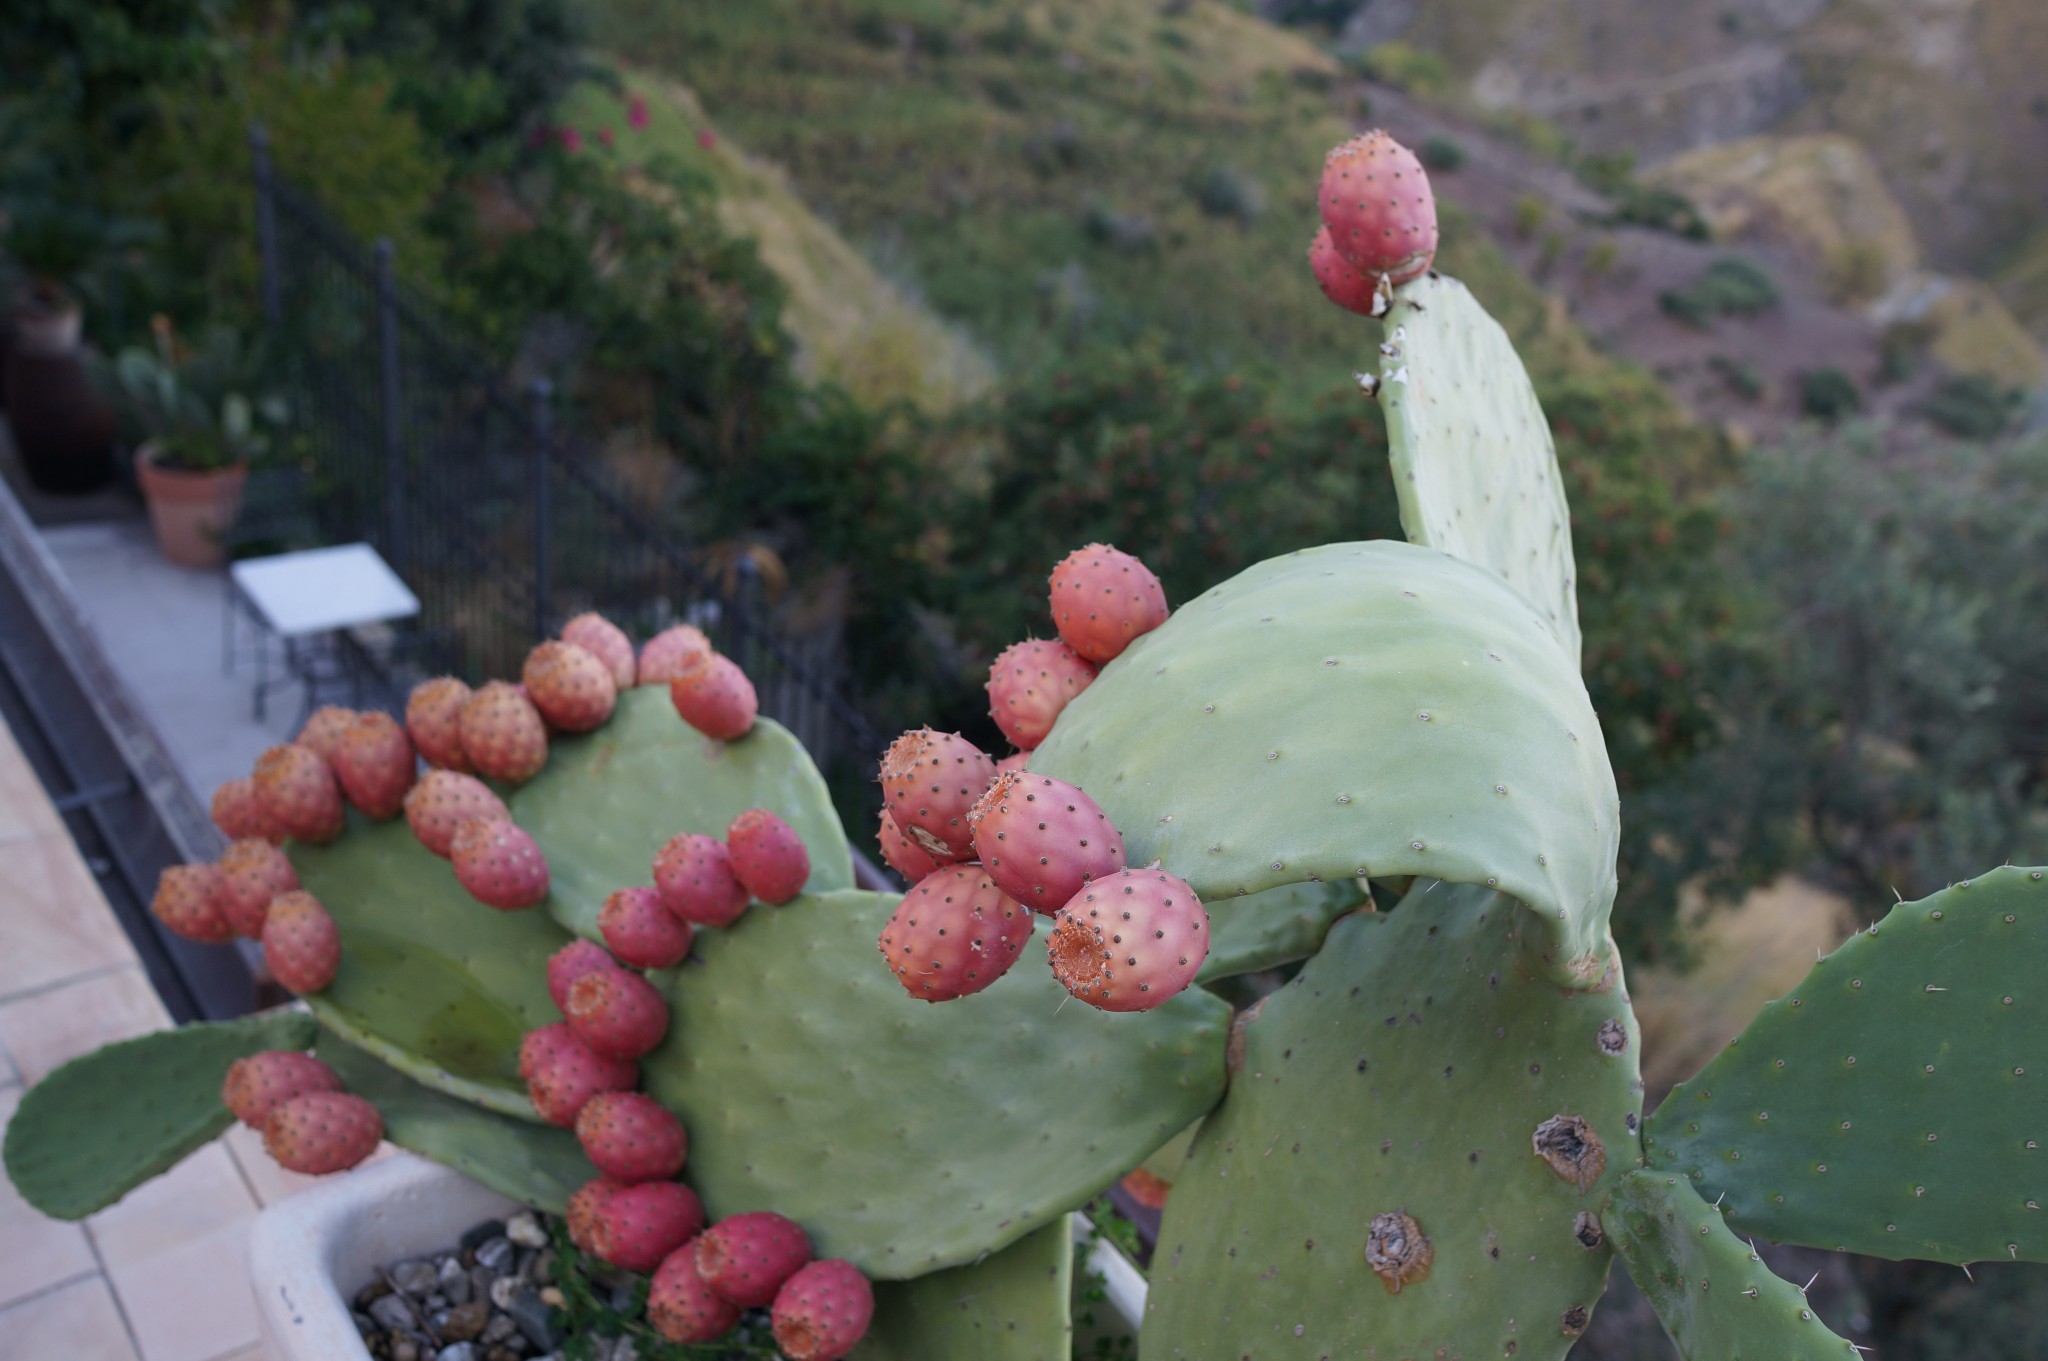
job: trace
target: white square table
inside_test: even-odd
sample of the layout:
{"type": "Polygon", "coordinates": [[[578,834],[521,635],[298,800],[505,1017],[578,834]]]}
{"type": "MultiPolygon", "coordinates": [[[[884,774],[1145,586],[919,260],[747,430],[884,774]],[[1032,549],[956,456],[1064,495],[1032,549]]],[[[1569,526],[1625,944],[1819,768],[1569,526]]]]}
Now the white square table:
{"type": "MultiPolygon", "coordinates": [[[[365,625],[394,622],[415,616],[421,611],[418,598],[369,544],[357,543],[235,561],[229,568],[231,590],[263,627],[284,640],[288,677],[305,685],[305,709],[311,711],[316,686],[324,677],[312,667],[313,646],[323,638],[334,638],[365,625]]],[[[267,650],[259,653],[259,673],[255,696],[255,716],[262,718],[268,684],[267,650]]]]}

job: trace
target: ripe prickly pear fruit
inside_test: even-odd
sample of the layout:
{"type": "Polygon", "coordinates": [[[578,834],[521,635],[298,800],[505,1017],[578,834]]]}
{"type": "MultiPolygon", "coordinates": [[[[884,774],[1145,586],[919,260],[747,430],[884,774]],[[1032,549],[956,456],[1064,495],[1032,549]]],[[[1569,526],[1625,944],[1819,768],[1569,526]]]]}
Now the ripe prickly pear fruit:
{"type": "Polygon", "coordinates": [[[601,614],[590,612],[572,618],[563,626],[560,636],[563,641],[577,645],[598,658],[611,674],[616,691],[622,691],[636,684],[637,666],[633,645],[625,633],[601,614]]]}
{"type": "Polygon", "coordinates": [[[410,789],[403,803],[409,826],[422,845],[438,856],[449,858],[458,828],[475,820],[510,819],[509,811],[499,796],[474,776],[449,770],[430,770],[410,789]]]}
{"type": "Polygon", "coordinates": [[[372,820],[383,821],[399,815],[417,774],[413,745],[402,726],[386,712],[371,711],[356,715],[337,737],[331,763],[347,801],[372,820]]]}
{"type": "Polygon", "coordinates": [[[450,861],[458,880],[477,900],[500,910],[515,910],[539,904],[549,894],[550,874],[546,859],[530,834],[506,818],[467,822],[457,829],[450,845],[450,861]]]}
{"type": "Polygon", "coordinates": [[[358,713],[354,710],[337,706],[320,706],[310,715],[293,742],[315,752],[331,765],[344,735],[358,713]]]}
{"type": "Polygon", "coordinates": [[[998,777],[1007,772],[1023,772],[1028,769],[1028,762],[1032,753],[1028,751],[1020,751],[1011,754],[996,763],[996,773],[998,777]]]}
{"type": "Polygon", "coordinates": [[[811,1259],[811,1245],[803,1229],[791,1220],[771,1212],[750,1212],[723,1219],[706,1231],[696,1246],[696,1264],[702,1280],[715,1292],[741,1309],[766,1307],[786,1281],[811,1259]]]}
{"type": "Polygon", "coordinates": [[[594,654],[571,642],[553,640],[540,643],[528,654],[521,676],[529,698],[550,726],[569,733],[586,733],[602,725],[611,716],[617,701],[617,687],[609,667],[594,654]]]}
{"type": "Polygon", "coordinates": [[[1027,751],[1034,749],[1049,735],[1063,707],[1094,681],[1097,668],[1061,640],[1025,640],[1005,650],[993,663],[987,685],[991,716],[1014,746],[1027,751]]]}
{"type": "Polygon", "coordinates": [[[285,834],[270,818],[263,808],[252,777],[240,777],[224,782],[216,791],[210,803],[210,815],[216,826],[231,840],[258,838],[274,842],[283,840],[285,834]]]}
{"type": "Polygon", "coordinates": [[[978,865],[942,866],[907,892],[877,942],[886,961],[910,995],[931,1002],[946,1001],[983,990],[1013,965],[1031,936],[1034,923],[1031,913],[1003,892],[978,865]]]}
{"type": "Polygon", "coordinates": [[[161,871],[150,910],[173,933],[188,939],[205,943],[222,943],[235,937],[235,929],[223,910],[222,897],[223,882],[220,868],[211,864],[170,865],[161,871]]]}
{"type": "Polygon", "coordinates": [[[584,1105],[575,1122],[575,1132],[592,1164],[604,1175],[625,1182],[659,1181],[676,1177],[687,1159],[688,1139],[681,1121],[651,1097],[634,1091],[615,1091],[596,1094],[584,1105]]]}
{"type": "Polygon", "coordinates": [[[627,1187],[625,1183],[601,1177],[584,1184],[568,1198],[565,1208],[564,1219],[571,1240],[580,1250],[595,1255],[596,1231],[599,1213],[612,1194],[627,1187]]]}
{"type": "Polygon", "coordinates": [[[284,1102],[311,1091],[339,1092],[344,1088],[339,1076],[325,1063],[311,1055],[294,1051],[263,1051],[233,1061],[223,1082],[222,1101],[243,1125],[262,1130],[271,1112],[284,1102]]]}
{"type": "Polygon", "coordinates": [[[765,809],[753,808],[738,815],[729,826],[726,843],[732,871],[744,889],[755,898],[773,905],[785,904],[799,894],[810,875],[809,855],[799,834],[783,820],[765,809]]]}
{"type": "Polygon", "coordinates": [[[670,696],[680,716],[695,729],[718,741],[735,741],[751,730],[758,714],[758,699],[752,682],[734,661],[716,653],[700,658],[670,682],[670,696]]]}
{"type": "Polygon", "coordinates": [[[1134,639],[1164,624],[1170,611],[1158,577],[1137,558],[1110,545],[1090,544],[1071,553],[1056,566],[1049,578],[1051,609],[1061,640],[1087,661],[1100,666],[1119,656],[1134,639]]]}
{"type": "Polygon", "coordinates": [[[312,894],[299,889],[276,896],[272,901],[260,936],[266,965],[279,983],[300,995],[322,991],[331,983],[339,967],[342,951],[338,930],[330,915],[312,894]]]}
{"type": "Polygon", "coordinates": [[[266,840],[247,838],[233,842],[222,854],[218,862],[221,880],[216,900],[221,911],[236,934],[252,939],[259,938],[270,903],[278,895],[301,887],[289,857],[266,840]]]}
{"type": "Polygon", "coordinates": [[[375,1151],[383,1135],[383,1123],[376,1107],[364,1098],[340,1091],[313,1091],[291,1098],[272,1109],[263,1127],[265,1151],[285,1169],[317,1176],[344,1170],[360,1164],[375,1151]]]}
{"type": "Polygon", "coordinates": [[[893,870],[911,883],[915,883],[940,868],[941,863],[908,836],[897,822],[893,814],[885,807],[879,816],[878,845],[884,862],[893,870]]]}
{"type": "Polygon", "coordinates": [[[659,992],[639,974],[622,969],[608,971],[596,970],[579,977],[569,988],[564,1009],[568,1024],[579,1039],[596,1052],[621,1059],[637,1059],[659,1044],[667,1029],[670,1012],[659,992]]]}
{"type": "Polygon", "coordinates": [[[518,686],[494,680],[475,692],[461,710],[459,724],[463,751],[479,775],[513,784],[525,783],[544,767],[548,754],[546,728],[539,711],[518,686]]]}
{"type": "Polygon", "coordinates": [[[1392,286],[1404,283],[1428,271],[1438,245],[1438,226],[1434,197],[1425,171],[1415,154],[1384,131],[1376,129],[1347,140],[1327,154],[1318,194],[1321,216],[1339,256],[1376,283],[1383,276],[1392,286]]]}
{"type": "Polygon", "coordinates": [[[591,1253],[601,1259],[629,1271],[652,1272],[664,1258],[702,1231],[704,1222],[702,1205],[689,1187],[674,1181],[651,1181],[618,1187],[597,1199],[590,1215],[591,1253]]]}
{"type": "Polygon", "coordinates": [[[638,1084],[638,1068],[632,1061],[603,1056],[582,1043],[564,1022],[544,1026],[528,1033],[521,1042],[519,1073],[527,1082],[530,1100],[543,1121],[566,1128],[572,1128],[585,1103],[601,1093],[630,1090],[638,1084]]]}
{"type": "Polygon", "coordinates": [[[589,972],[618,970],[621,966],[606,949],[588,940],[578,938],[550,956],[546,968],[548,989],[558,1009],[566,1010],[568,990],[578,978],[589,972]]]}
{"type": "Polygon", "coordinates": [[[671,838],[657,854],[651,871],[658,891],[667,908],[685,921],[701,926],[726,927],[742,915],[749,901],[748,893],[734,872],[727,846],[713,837],[685,833],[671,838]]]}
{"type": "Polygon", "coordinates": [[[671,968],[689,954],[695,933],[691,925],[667,909],[657,889],[650,887],[632,887],[615,890],[607,898],[599,914],[599,928],[609,949],[623,963],[637,969],[671,968]]]}
{"type": "Polygon", "coordinates": [[[647,1303],[648,1321],[666,1341],[686,1345],[707,1343],[720,1338],[739,1323],[742,1311],[710,1289],[697,1272],[694,1238],[662,1260],[651,1283],[647,1303]]]}
{"type": "Polygon", "coordinates": [[[1210,933],[1206,911],[1187,882],[1156,867],[1125,871],[1089,884],[1060,909],[1048,950],[1055,977],[1076,997],[1103,1010],[1122,1012],[1152,1009],[1183,990],[1194,978],[1206,956],[1210,933]]]}
{"type": "Polygon", "coordinates": [[[252,777],[262,808],[272,823],[290,837],[312,844],[323,844],[337,838],[345,828],[346,814],[341,791],[329,762],[311,749],[296,744],[272,747],[259,756],[252,777]]]}
{"type": "Polygon", "coordinates": [[[474,769],[462,746],[459,715],[474,693],[466,683],[455,677],[443,676],[420,682],[411,690],[406,709],[405,726],[422,759],[432,766],[470,774],[474,769]]]}
{"type": "Polygon", "coordinates": [[[1319,229],[1309,249],[1308,258],[1313,273],[1325,296],[1338,306],[1368,316],[1377,315],[1377,279],[1356,269],[1337,252],[1328,227],[1319,229]]]}
{"type": "Polygon", "coordinates": [[[879,776],[887,810],[904,833],[935,862],[947,863],[972,857],[972,834],[966,818],[995,776],[996,762],[963,736],[923,728],[904,733],[890,745],[881,762],[879,776]]]}
{"type": "Polygon", "coordinates": [[[1090,880],[1098,880],[1125,867],[1125,848],[1119,831],[1093,799],[1077,787],[1044,775],[1027,772],[999,776],[970,813],[975,852],[995,884],[1023,905],[1052,916],[1090,880]]]}
{"type": "Polygon", "coordinates": [[[870,1327],[874,1306],[872,1287],[861,1271],[842,1259],[827,1259],[809,1263],[797,1271],[776,1294],[771,1309],[772,1331],[778,1348],[791,1361],[839,1361],[853,1351],[870,1327]]]}
{"type": "Polygon", "coordinates": [[[638,661],[637,680],[640,685],[667,684],[685,673],[701,659],[712,654],[713,649],[709,639],[701,630],[688,625],[675,625],[654,636],[643,646],[638,661]]]}

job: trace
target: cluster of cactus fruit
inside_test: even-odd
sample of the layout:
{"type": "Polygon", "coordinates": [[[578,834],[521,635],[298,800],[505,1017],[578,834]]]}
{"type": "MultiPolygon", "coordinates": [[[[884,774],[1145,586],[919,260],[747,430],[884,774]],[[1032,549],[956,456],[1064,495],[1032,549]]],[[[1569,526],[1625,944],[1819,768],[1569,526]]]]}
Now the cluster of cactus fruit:
{"type": "Polygon", "coordinates": [[[1048,597],[1057,635],[1003,652],[988,681],[992,717],[1018,751],[998,761],[955,734],[915,730],[883,754],[880,853],[912,886],[900,897],[854,890],[849,851],[816,769],[700,634],[673,629],[640,648],[593,615],[536,649],[519,684],[426,683],[404,716],[323,714],[214,802],[229,851],[165,875],[158,915],[197,940],[252,936],[305,1008],[142,1038],[67,1065],[26,1095],[6,1134],[8,1172],[31,1203],[68,1218],[99,1209],[241,1117],[288,1166],[341,1168],[387,1137],[567,1218],[585,1250],[651,1276],[650,1320],[668,1338],[709,1339],[765,1306],[789,1358],[1064,1358],[1073,1263],[1071,1211],[1131,1169],[1164,1216],[1138,1348],[1149,1358],[1561,1357],[1583,1331],[1620,1256],[1689,1361],[1850,1354],[1738,1235],[1932,1261],[2045,1260],[2048,1001],[2030,987],[2048,963],[2048,882],[2010,866],[1892,912],[1839,949],[1645,1120],[1635,1020],[1610,935],[1619,799],[1582,680],[1568,510],[1543,416],[1508,339],[1462,287],[1429,271],[1437,224],[1422,167],[1382,132],[1340,146],[1326,163],[1311,268],[1334,302],[1385,321],[1376,375],[1407,542],[1337,543],[1261,563],[1169,613],[1156,579],[1129,555],[1091,544],[1054,568],[1048,597]],[[1290,983],[1234,1013],[1219,984],[1286,965],[1290,983]],[[1048,969],[1013,969],[1046,916],[1048,969]]]}

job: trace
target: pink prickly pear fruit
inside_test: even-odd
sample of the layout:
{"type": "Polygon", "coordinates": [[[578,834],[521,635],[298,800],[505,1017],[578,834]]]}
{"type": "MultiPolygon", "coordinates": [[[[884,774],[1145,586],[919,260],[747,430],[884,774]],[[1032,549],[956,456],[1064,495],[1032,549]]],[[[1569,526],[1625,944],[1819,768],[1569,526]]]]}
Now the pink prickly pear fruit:
{"type": "Polygon", "coordinates": [[[309,1054],[293,1051],[263,1051],[233,1061],[222,1084],[222,1101],[243,1125],[262,1130],[271,1112],[284,1102],[312,1091],[338,1092],[344,1088],[340,1078],[327,1064],[309,1054]]]}
{"type": "Polygon", "coordinates": [[[689,625],[675,625],[656,635],[645,644],[638,659],[637,680],[640,685],[667,684],[681,676],[702,658],[710,656],[714,649],[705,633],[689,625]]]}
{"type": "Polygon", "coordinates": [[[1433,194],[1425,171],[1415,154],[1382,130],[1376,129],[1347,140],[1327,154],[1318,194],[1321,216],[1339,255],[1360,273],[1396,286],[1421,275],[1431,266],[1438,242],[1438,224],[1433,194]]]}
{"type": "Polygon", "coordinates": [[[1057,640],[1026,640],[1006,649],[993,663],[987,685],[991,716],[1011,743],[1022,750],[1034,750],[1050,734],[1061,711],[1094,680],[1097,668],[1065,643],[1057,640]]]}
{"type": "Polygon", "coordinates": [[[287,1170],[320,1176],[354,1167],[374,1153],[383,1136],[383,1123],[376,1107],[362,1097],[339,1091],[313,1091],[291,1098],[272,1109],[263,1125],[264,1147],[271,1157],[287,1170]]]}
{"type": "Polygon", "coordinates": [[[489,906],[506,911],[530,907],[546,899],[551,879],[546,859],[531,835],[507,819],[489,819],[467,822],[457,829],[450,845],[450,861],[457,878],[473,897],[489,906]]]}
{"type": "Polygon", "coordinates": [[[758,715],[758,699],[753,684],[740,667],[730,659],[718,654],[711,654],[698,660],[670,682],[670,696],[680,716],[692,727],[717,741],[734,741],[749,733],[758,715]]]}
{"type": "Polygon", "coordinates": [[[301,887],[289,858],[270,842],[254,837],[232,842],[217,861],[221,879],[216,901],[235,934],[252,939],[259,938],[271,902],[278,895],[301,887]]]}
{"type": "Polygon", "coordinates": [[[211,801],[210,812],[213,822],[231,840],[258,838],[274,842],[284,840],[285,832],[277,827],[264,810],[252,777],[240,777],[223,783],[216,791],[211,801]]]}
{"type": "Polygon", "coordinates": [[[666,1032],[669,1019],[668,1006],[658,991],[639,974],[623,969],[609,971],[597,970],[582,975],[569,988],[564,1011],[574,1035],[596,1052],[621,1059],[636,1059],[658,1045],[666,1032]]]}
{"type": "Polygon", "coordinates": [[[1032,935],[1034,921],[1031,913],[1002,891],[978,865],[943,866],[907,892],[879,937],[879,950],[910,996],[935,1003],[984,990],[1014,964],[1032,935]]]}
{"type": "Polygon", "coordinates": [[[330,761],[347,801],[372,820],[383,821],[398,816],[417,775],[414,748],[403,727],[388,714],[376,710],[358,714],[341,732],[330,761]]]}
{"type": "Polygon", "coordinates": [[[475,692],[461,710],[459,724],[463,751],[479,775],[517,785],[534,777],[545,765],[548,753],[546,729],[539,711],[518,686],[494,680],[475,692]]]}
{"type": "Polygon", "coordinates": [[[600,1212],[613,1194],[626,1188],[627,1183],[601,1177],[585,1184],[570,1196],[566,1204],[564,1218],[571,1241],[582,1251],[596,1256],[597,1226],[600,1212]]]}
{"type": "Polygon", "coordinates": [[[221,906],[223,883],[221,871],[216,865],[199,863],[169,866],[160,872],[158,884],[151,906],[152,913],[172,932],[184,938],[204,943],[222,943],[234,938],[235,929],[221,906]]]}
{"type": "Polygon", "coordinates": [[[343,707],[328,705],[314,710],[293,740],[294,744],[311,749],[331,765],[347,730],[357,716],[357,711],[343,707]]]}
{"type": "Polygon", "coordinates": [[[566,1010],[569,989],[578,978],[593,971],[616,971],[622,966],[605,948],[585,939],[576,939],[550,956],[546,968],[548,988],[557,1008],[566,1010]]]}
{"type": "Polygon", "coordinates": [[[755,808],[740,813],[729,826],[726,845],[733,873],[749,895],[775,906],[789,901],[799,894],[811,874],[807,849],[798,833],[782,819],[765,809],[755,808]]]}
{"type": "Polygon", "coordinates": [[[995,777],[995,761],[962,736],[921,728],[904,733],[890,745],[881,762],[879,774],[886,808],[905,835],[936,862],[947,863],[970,859],[973,853],[968,814],[995,777]]]}
{"type": "Polygon", "coordinates": [[[686,921],[699,926],[726,927],[739,918],[750,898],[734,871],[727,846],[716,839],[702,834],[678,834],[663,846],[653,862],[652,873],[661,899],[670,911],[686,921]]]}
{"type": "Polygon", "coordinates": [[[811,1258],[811,1245],[803,1229],[791,1220],[771,1212],[750,1212],[723,1219],[706,1231],[696,1246],[696,1264],[702,1280],[715,1292],[741,1309],[766,1307],[786,1281],[811,1258]]]}
{"type": "Polygon", "coordinates": [[[689,954],[694,938],[693,926],[667,909],[658,890],[651,887],[627,887],[609,894],[599,914],[599,928],[609,949],[623,963],[639,970],[673,967],[689,954]]]}
{"type": "Polygon", "coordinates": [[[333,981],[343,954],[338,930],[331,916],[313,895],[300,889],[278,895],[271,903],[260,937],[266,966],[279,983],[298,995],[322,991],[333,981]]]}
{"type": "Polygon", "coordinates": [[[1313,273],[1325,296],[1337,306],[1368,316],[1377,315],[1377,279],[1356,269],[1337,252],[1328,227],[1321,227],[1309,248],[1308,259],[1313,273]]]}
{"type": "Polygon", "coordinates": [[[1156,867],[1127,870],[1087,885],[1060,909],[1049,945],[1050,962],[1056,977],[1072,995],[1104,1011],[1124,1012],[1153,1009],[1192,983],[1206,956],[1210,934],[1207,913],[1187,882],[1156,867]]]}
{"type": "Polygon", "coordinates": [[[1052,916],[1088,882],[1114,873],[1125,866],[1125,848],[1119,831],[1093,799],[1077,787],[1045,775],[1027,772],[1000,776],[970,813],[976,855],[995,884],[1028,908],[1052,916]]]}
{"type": "Polygon", "coordinates": [[[409,735],[422,758],[430,765],[462,773],[472,773],[474,768],[462,746],[460,727],[461,712],[473,695],[472,688],[458,678],[443,676],[420,682],[411,690],[406,709],[405,724],[409,735]]]}
{"type": "Polygon", "coordinates": [[[626,1182],[658,1181],[676,1177],[687,1160],[688,1135],[678,1118],[651,1097],[633,1090],[597,1093],[584,1105],[575,1122],[575,1132],[592,1164],[604,1175],[626,1182]]]}
{"type": "Polygon", "coordinates": [[[777,1292],[771,1308],[772,1332],[778,1348],[791,1361],[842,1361],[864,1337],[872,1320],[874,1305],[872,1288],[866,1277],[851,1264],[838,1258],[812,1262],[799,1269],[777,1292]]]}
{"type": "Polygon", "coordinates": [[[441,858],[449,858],[457,831],[468,822],[493,819],[510,820],[509,811],[500,797],[474,776],[449,770],[430,770],[410,789],[403,804],[409,826],[422,845],[441,858]]]}
{"type": "Polygon", "coordinates": [[[689,1187],[674,1181],[651,1181],[619,1187],[598,1199],[591,1213],[592,1254],[622,1269],[650,1273],[671,1253],[703,1231],[704,1217],[701,1203],[689,1187]]]}
{"type": "Polygon", "coordinates": [[[610,672],[616,690],[622,691],[633,687],[636,683],[637,667],[633,645],[625,633],[601,614],[590,612],[572,618],[563,627],[560,635],[563,641],[577,645],[598,658],[610,672]]]}
{"type": "Polygon", "coordinates": [[[1121,654],[1134,639],[1164,624],[1170,612],[1159,578],[1137,558],[1110,545],[1090,544],[1071,553],[1056,566],[1049,579],[1051,609],[1061,640],[1087,661],[1102,666],[1121,654]]]}
{"type": "Polygon", "coordinates": [[[519,1074],[527,1081],[530,1100],[543,1121],[571,1129],[585,1104],[600,1093],[631,1090],[638,1082],[638,1068],[632,1061],[603,1056],[582,1043],[564,1022],[544,1026],[528,1033],[521,1042],[519,1074]]]}
{"type": "Polygon", "coordinates": [[[1011,772],[1023,772],[1027,770],[1032,751],[1020,751],[1011,754],[996,763],[996,774],[999,778],[1003,774],[1011,772]]]}
{"type": "Polygon", "coordinates": [[[591,732],[608,720],[616,705],[617,685],[607,664],[594,654],[571,642],[552,640],[538,644],[527,657],[522,670],[522,680],[529,698],[549,725],[564,732],[579,733],[591,732]]]}
{"type": "Polygon", "coordinates": [[[700,1344],[717,1340],[737,1325],[742,1315],[739,1309],[710,1289],[696,1270],[694,1238],[664,1258],[655,1273],[649,1290],[647,1309],[649,1322],[666,1341],[683,1345],[700,1344]]]}
{"type": "Polygon", "coordinates": [[[312,844],[324,844],[340,836],[347,822],[342,793],[329,762],[311,749],[296,744],[272,747],[259,756],[252,777],[261,806],[272,823],[290,837],[312,844]]]}
{"type": "Polygon", "coordinates": [[[941,864],[903,831],[892,813],[885,807],[879,816],[878,845],[884,862],[899,875],[913,883],[936,871],[941,864]]]}

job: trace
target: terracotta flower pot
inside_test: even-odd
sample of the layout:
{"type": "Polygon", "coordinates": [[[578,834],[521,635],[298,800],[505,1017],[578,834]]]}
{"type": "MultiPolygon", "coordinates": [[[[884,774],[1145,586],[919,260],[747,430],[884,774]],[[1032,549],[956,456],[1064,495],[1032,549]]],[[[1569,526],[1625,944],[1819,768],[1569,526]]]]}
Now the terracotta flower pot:
{"type": "Polygon", "coordinates": [[[135,468],[161,552],[170,562],[193,567],[218,567],[225,559],[225,538],[239,511],[248,470],[246,463],[218,470],[188,471],[166,468],[159,463],[157,445],[148,442],[135,452],[135,468]]]}

